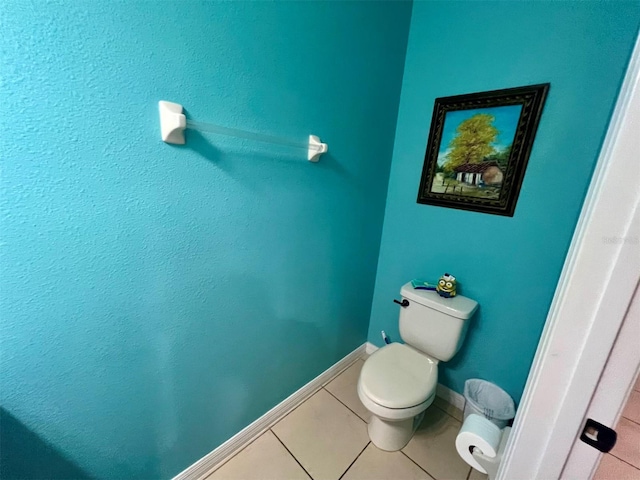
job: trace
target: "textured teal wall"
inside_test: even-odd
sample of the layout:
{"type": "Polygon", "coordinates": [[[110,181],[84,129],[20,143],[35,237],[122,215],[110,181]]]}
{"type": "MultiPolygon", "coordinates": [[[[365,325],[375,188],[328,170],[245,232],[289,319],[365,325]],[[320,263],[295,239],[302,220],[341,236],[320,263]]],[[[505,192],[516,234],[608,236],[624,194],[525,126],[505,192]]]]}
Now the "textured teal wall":
{"type": "Polygon", "coordinates": [[[0,156],[2,164],[1,387],[3,414],[26,458],[10,465],[35,465],[24,475],[58,477],[84,475],[102,478],[167,478],[187,467],[366,340],[411,7],[403,2],[48,2],[0,2],[0,156]],[[304,140],[310,132],[319,135],[331,148],[318,165],[307,162],[305,152],[189,132],[185,148],[160,142],[156,102],[162,99],[183,103],[192,119],[304,140]],[[40,450],[59,458],[58,466],[37,465],[43,458],[27,458],[40,450]]]}
{"type": "MultiPolygon", "coordinates": [[[[394,340],[398,340],[398,308],[392,301],[402,284],[415,277],[435,278],[448,271],[460,279],[462,293],[480,302],[480,313],[473,319],[465,345],[455,358],[440,368],[440,382],[461,393],[466,378],[479,377],[496,382],[519,400],[546,316],[639,25],[640,2],[587,2],[418,2],[414,4],[405,69],[369,335],[369,340],[381,346],[380,329],[384,329],[394,340]],[[417,204],[416,199],[435,97],[550,82],[551,87],[513,219],[504,217],[417,204]]],[[[598,279],[594,277],[594,292],[598,287],[598,279]]]]}

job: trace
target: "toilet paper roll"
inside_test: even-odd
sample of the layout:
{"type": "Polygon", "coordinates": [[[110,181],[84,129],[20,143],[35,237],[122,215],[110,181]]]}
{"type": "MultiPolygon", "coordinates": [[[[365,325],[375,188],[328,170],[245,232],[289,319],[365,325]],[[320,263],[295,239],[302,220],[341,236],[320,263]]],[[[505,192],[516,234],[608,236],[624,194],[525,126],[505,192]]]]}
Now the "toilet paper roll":
{"type": "Polygon", "coordinates": [[[477,461],[471,453],[473,448],[476,447],[485,455],[489,457],[495,457],[501,439],[502,433],[501,429],[482,416],[475,414],[470,414],[465,420],[459,433],[456,439],[456,448],[461,458],[469,465],[482,473],[486,473],[486,471],[477,461]]]}

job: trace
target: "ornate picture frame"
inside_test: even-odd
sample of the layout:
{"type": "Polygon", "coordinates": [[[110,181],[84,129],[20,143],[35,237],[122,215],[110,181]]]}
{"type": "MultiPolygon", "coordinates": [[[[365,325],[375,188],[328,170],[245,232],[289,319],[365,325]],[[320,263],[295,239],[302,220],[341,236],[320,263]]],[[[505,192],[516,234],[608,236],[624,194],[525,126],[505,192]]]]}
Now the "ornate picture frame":
{"type": "Polygon", "coordinates": [[[507,216],[513,216],[535,136],[550,85],[550,83],[440,98],[435,99],[434,108],[417,201],[419,203],[507,216]]]}

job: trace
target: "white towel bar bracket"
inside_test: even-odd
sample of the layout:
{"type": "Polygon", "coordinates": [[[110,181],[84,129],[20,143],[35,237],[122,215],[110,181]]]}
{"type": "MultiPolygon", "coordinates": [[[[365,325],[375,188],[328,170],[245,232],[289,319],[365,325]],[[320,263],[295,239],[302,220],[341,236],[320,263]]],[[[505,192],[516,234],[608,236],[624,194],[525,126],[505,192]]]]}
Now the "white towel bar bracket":
{"type": "Polygon", "coordinates": [[[165,101],[159,101],[159,107],[161,134],[162,140],[167,143],[183,145],[185,142],[184,130],[188,128],[198,130],[206,131],[214,133],[248,139],[306,149],[308,153],[307,159],[312,162],[317,162],[322,154],[328,152],[328,144],[322,143],[318,137],[310,134],[308,143],[297,142],[277,137],[199,122],[191,121],[187,121],[183,111],[182,105],[176,103],[165,101]]]}

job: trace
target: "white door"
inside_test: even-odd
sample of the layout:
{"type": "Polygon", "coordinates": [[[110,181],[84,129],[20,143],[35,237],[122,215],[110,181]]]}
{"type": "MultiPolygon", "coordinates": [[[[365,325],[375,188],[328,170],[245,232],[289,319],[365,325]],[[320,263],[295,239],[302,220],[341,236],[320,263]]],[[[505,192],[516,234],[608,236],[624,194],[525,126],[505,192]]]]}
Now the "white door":
{"type": "MultiPolygon", "coordinates": [[[[632,334],[619,336],[621,340],[635,341],[634,347],[616,341],[634,296],[640,277],[640,37],[636,44],[600,156],[551,307],[498,474],[497,480],[555,480],[564,474],[565,478],[590,479],[600,454],[575,443],[584,426],[584,418],[590,417],[604,424],[612,424],[618,415],[630,382],[630,372],[625,379],[615,379],[615,374],[602,376],[603,382],[617,383],[615,389],[608,383],[600,389],[596,390],[610,355],[613,363],[617,349],[639,350],[640,338],[632,334]]],[[[636,371],[638,362],[628,357],[628,371],[636,371]]],[[[624,322],[624,329],[634,329],[634,322],[624,322]]]]}

